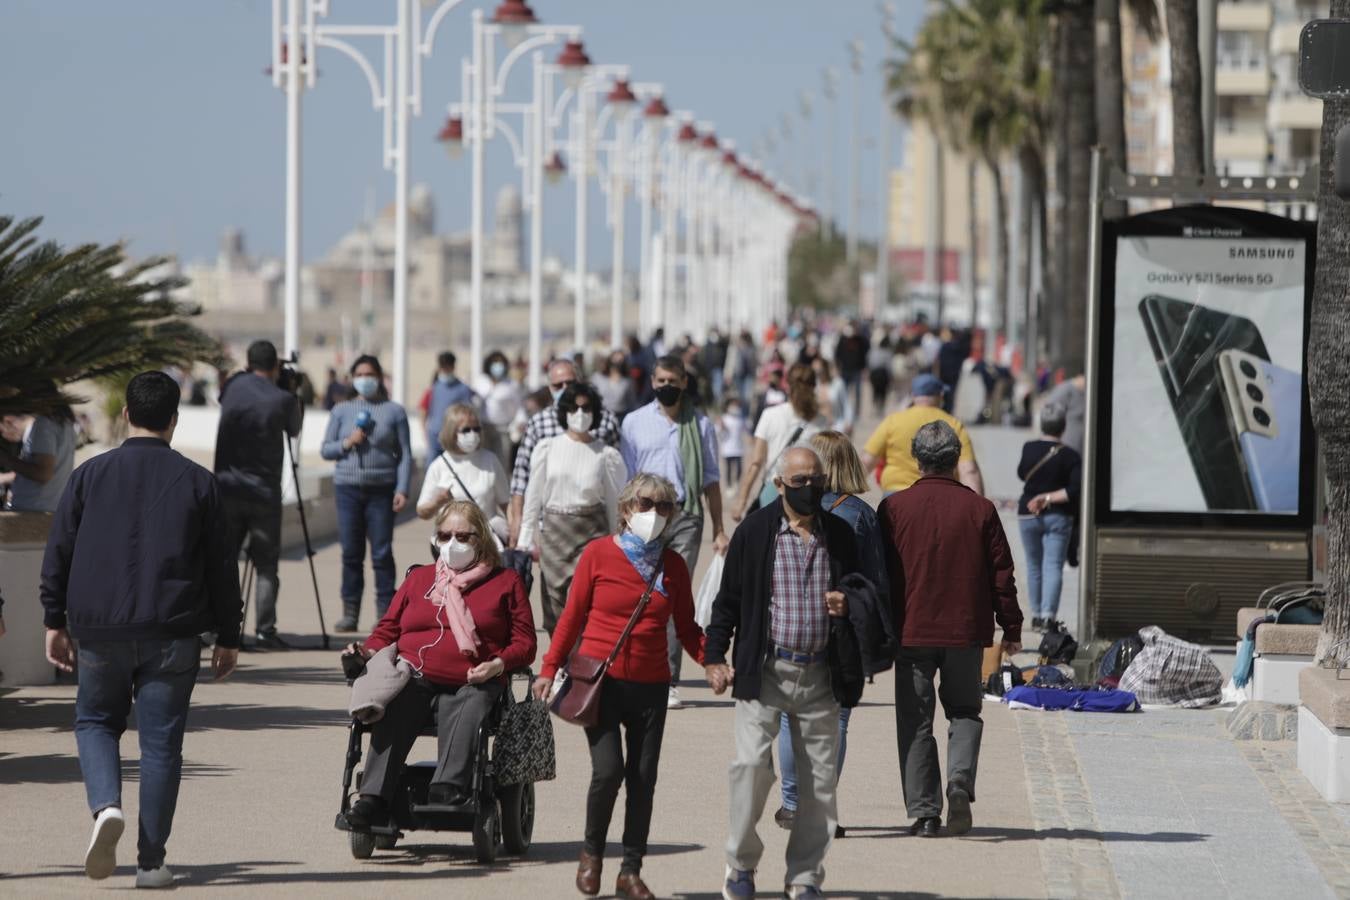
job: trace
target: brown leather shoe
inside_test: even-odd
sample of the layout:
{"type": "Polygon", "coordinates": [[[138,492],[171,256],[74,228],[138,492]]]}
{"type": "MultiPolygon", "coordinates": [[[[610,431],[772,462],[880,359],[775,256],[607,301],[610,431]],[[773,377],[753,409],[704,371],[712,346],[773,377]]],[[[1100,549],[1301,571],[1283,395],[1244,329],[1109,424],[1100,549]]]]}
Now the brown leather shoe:
{"type": "Polygon", "coordinates": [[[616,881],[615,890],[616,897],[622,900],[655,900],[655,896],[645,884],[638,873],[621,870],[616,881]]]}
{"type": "Polygon", "coordinates": [[[594,896],[599,893],[603,858],[590,855],[583,849],[580,854],[576,880],[576,887],[583,895],[594,896]]]}

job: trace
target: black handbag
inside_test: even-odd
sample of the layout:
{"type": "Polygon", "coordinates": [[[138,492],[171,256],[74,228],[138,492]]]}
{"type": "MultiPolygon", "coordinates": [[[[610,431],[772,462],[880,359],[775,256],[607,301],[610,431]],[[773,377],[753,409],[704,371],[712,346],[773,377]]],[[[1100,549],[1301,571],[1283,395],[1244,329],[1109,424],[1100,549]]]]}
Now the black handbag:
{"type": "Polygon", "coordinates": [[[552,780],[556,777],[556,751],[552,724],[547,705],[542,701],[528,698],[508,704],[502,716],[493,747],[493,765],[497,783],[504,785],[552,780]]]}

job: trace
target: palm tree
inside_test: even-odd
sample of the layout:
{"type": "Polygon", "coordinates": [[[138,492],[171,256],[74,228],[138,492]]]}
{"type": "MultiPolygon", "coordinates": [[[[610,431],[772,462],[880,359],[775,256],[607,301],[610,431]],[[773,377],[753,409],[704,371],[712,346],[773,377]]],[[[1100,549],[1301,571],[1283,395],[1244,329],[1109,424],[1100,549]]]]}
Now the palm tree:
{"type": "Polygon", "coordinates": [[[176,365],[187,367],[198,361],[224,363],[221,345],[187,321],[200,311],[173,298],[172,293],[187,283],[180,277],[155,274],[166,261],[157,259],[128,265],[122,247],[87,244],[68,251],[52,242],[39,242],[36,233],[42,221],[38,217],[16,223],[12,217],[0,216],[0,414],[23,413],[45,415],[82,401],[65,390],[77,381],[126,378],[140,371],[176,365]]]}
{"type": "Polygon", "coordinates": [[[1199,53],[1197,0],[1165,0],[1166,25],[1170,51],[1172,108],[1173,174],[1204,174],[1204,127],[1202,115],[1202,79],[1199,53]]]}
{"type": "MultiPolygon", "coordinates": [[[[1345,299],[1350,292],[1350,258],[1344,250],[1350,245],[1350,203],[1338,198],[1334,190],[1335,135],[1350,121],[1350,99],[1326,99],[1324,105],[1321,138],[1321,167],[1318,201],[1317,260],[1308,350],[1310,391],[1313,420],[1324,461],[1327,490],[1327,602],[1316,658],[1350,663],[1350,556],[1350,360],[1345,349],[1350,342],[1350,308],[1345,299]]],[[[1350,18],[1350,0],[1331,0],[1331,17],[1350,18]]]]}
{"type": "MultiPolygon", "coordinates": [[[[1098,142],[1111,163],[1125,169],[1127,160],[1124,118],[1124,100],[1125,92],[1122,57],[1122,8],[1126,7],[1151,40],[1156,39],[1158,31],[1158,14],[1155,0],[1099,0],[1095,0],[1094,9],[1095,18],[1096,112],[1098,142]]],[[[1110,200],[1103,206],[1103,214],[1108,218],[1120,217],[1127,211],[1124,201],[1110,200]]]]}

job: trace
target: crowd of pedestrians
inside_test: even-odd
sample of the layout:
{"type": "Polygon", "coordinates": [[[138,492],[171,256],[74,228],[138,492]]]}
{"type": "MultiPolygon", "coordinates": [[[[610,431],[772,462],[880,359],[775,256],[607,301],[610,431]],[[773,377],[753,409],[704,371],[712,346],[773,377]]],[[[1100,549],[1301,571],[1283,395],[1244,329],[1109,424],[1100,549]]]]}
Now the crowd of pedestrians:
{"type": "MultiPolygon", "coordinates": [[[[405,672],[397,690],[380,700],[362,785],[346,819],[357,830],[388,819],[400,769],[416,734],[433,721],[440,737],[429,802],[466,803],[475,756],[459,735],[476,733],[514,670],[532,664],[538,648],[526,577],[537,562],[542,626],[551,639],[532,693],[547,700],[573,653],[602,658],[623,644],[604,680],[596,723],[585,728],[593,767],[575,887],[587,896],[599,892],[606,842],[620,786],[626,792],[618,897],[652,897],[642,879],[667,713],[682,707],[678,686],[686,652],[700,665],[713,692],[735,698],[724,898],[752,897],[765,846],[757,831],[777,773],[782,779],[774,822],[790,831],[783,879],[787,897],[821,897],[825,858],[841,827],[835,789],[843,771],[849,720],[870,676],[895,668],[897,745],[912,833],[927,837],[970,830],[982,726],[980,664],[984,646],[1019,649],[1022,627],[1011,553],[995,507],[988,501],[966,424],[1013,419],[1019,403],[1004,367],[981,355],[978,336],[916,327],[887,329],[852,320],[824,330],[797,319],[759,335],[710,333],[701,345],[657,335],[595,356],[552,360],[542,391],[528,392],[519,365],[494,350],[471,385],[457,377],[455,354],[444,352],[418,409],[428,448],[417,487],[408,411],[390,399],[379,359],[363,355],[321,392],[329,414],[320,453],[333,467],[342,568],[338,632],[369,634],[346,648],[372,671],[405,672]],[[413,566],[399,584],[392,532],[416,486],[415,514],[431,523],[432,564],[413,566]],[[695,622],[693,582],[704,540],[724,559],[706,631],[695,622]],[[951,724],[945,788],[931,728],[938,701],[951,724]],[[367,548],[374,577],[374,628],[361,628],[367,548]],[[880,424],[867,436],[857,432],[868,390],[880,424]],[[863,499],[875,482],[885,496],[877,509],[863,499]],[[651,596],[630,624],[637,598],[651,596]]],[[[233,669],[244,619],[237,565],[242,550],[256,573],[256,646],[284,650],[276,612],[284,449],[301,429],[304,400],[285,386],[275,347],[262,340],[248,347],[246,369],[223,384],[214,478],[170,449],[181,388],[160,372],[136,376],[126,394],[127,442],[74,471],[70,423],[62,417],[3,417],[0,435],[22,449],[0,455],[14,485],[11,501],[56,512],[42,580],[49,658],[67,671],[82,660],[76,732],[95,825],[85,865],[90,877],[106,877],[122,827],[116,745],[132,703],[140,710],[143,760],[138,884],[172,883],[163,859],[176,796],[183,730],[202,635],[214,642],[217,678],[233,669]],[[112,523],[155,521],[157,566],[127,567],[147,552],[143,530],[112,523]],[[93,582],[122,579],[129,604],[113,604],[93,582]],[[172,496],[160,497],[153,486],[176,471],[172,496]]],[[[1080,491],[1082,378],[1059,386],[1016,470],[1027,486],[1018,508],[1033,628],[1053,621],[1080,491]]]]}

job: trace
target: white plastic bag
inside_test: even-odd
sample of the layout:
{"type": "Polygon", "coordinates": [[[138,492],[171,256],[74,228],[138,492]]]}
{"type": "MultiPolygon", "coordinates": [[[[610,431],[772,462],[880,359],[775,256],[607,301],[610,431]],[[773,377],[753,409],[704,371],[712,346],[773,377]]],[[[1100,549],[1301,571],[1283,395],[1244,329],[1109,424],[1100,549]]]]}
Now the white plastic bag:
{"type": "Polygon", "coordinates": [[[701,581],[695,599],[695,618],[700,627],[705,628],[710,624],[713,604],[719,590],[723,572],[724,556],[718,553],[714,553],[701,581]]]}

